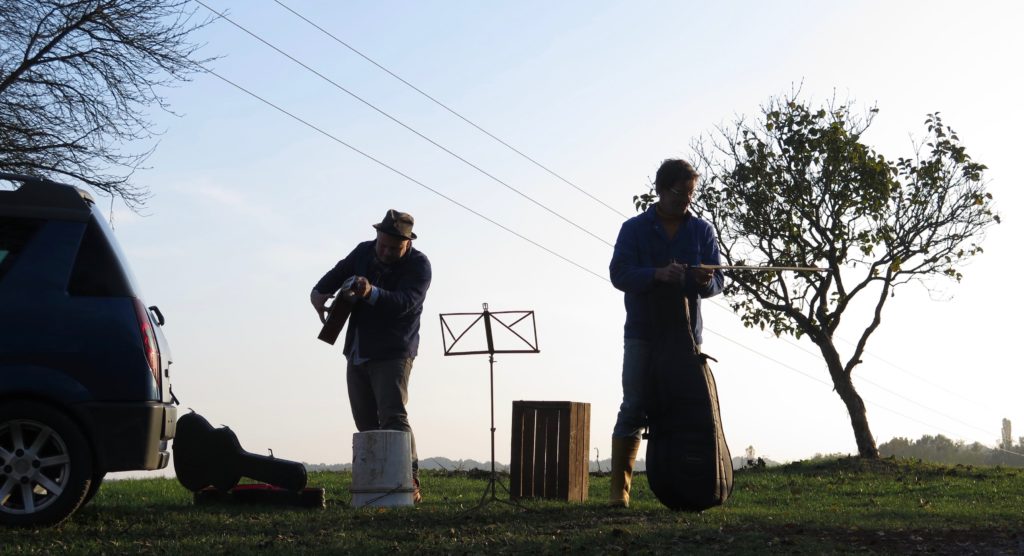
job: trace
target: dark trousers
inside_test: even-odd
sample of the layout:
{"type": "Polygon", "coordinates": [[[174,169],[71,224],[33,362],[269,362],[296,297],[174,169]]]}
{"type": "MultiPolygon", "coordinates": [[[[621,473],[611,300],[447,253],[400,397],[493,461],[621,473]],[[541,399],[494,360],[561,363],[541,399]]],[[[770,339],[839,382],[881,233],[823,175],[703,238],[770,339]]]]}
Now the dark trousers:
{"type": "MultiPolygon", "coordinates": [[[[624,342],[623,370],[622,375],[623,400],[618,413],[612,436],[617,437],[628,437],[640,440],[643,432],[647,425],[647,416],[644,407],[646,382],[652,355],[651,343],[640,339],[626,338],[624,342]]],[[[701,345],[695,345],[695,351],[701,354],[701,345]]]]}
{"type": "Polygon", "coordinates": [[[414,476],[417,476],[418,464],[415,441],[408,419],[406,404],[408,400],[408,385],[414,358],[390,360],[368,361],[356,366],[349,360],[347,367],[347,378],[348,394],[353,417],[358,431],[387,430],[405,431],[410,433],[412,462],[414,476]]]}

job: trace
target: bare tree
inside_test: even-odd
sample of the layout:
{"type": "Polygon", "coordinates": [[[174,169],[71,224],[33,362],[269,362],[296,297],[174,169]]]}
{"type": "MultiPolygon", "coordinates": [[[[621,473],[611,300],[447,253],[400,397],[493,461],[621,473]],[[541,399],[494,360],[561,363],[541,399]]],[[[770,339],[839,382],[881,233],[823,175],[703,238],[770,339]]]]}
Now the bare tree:
{"type": "MultiPolygon", "coordinates": [[[[853,369],[861,363],[868,339],[881,323],[881,312],[897,287],[915,280],[931,287],[931,277],[962,279],[961,264],[983,250],[979,245],[989,224],[999,221],[983,182],[984,165],[974,162],[961,145],[958,136],[934,113],[925,118],[927,137],[910,158],[887,159],[861,141],[878,109],[870,108],[862,118],[855,115],[851,103],[833,103],[815,110],[793,95],[769,100],[753,123],[742,118],[693,144],[703,180],[693,211],[713,223],[725,262],[738,265],[827,266],[831,272],[792,274],[732,271],[724,293],[746,326],[772,330],[776,335],[808,336],[821,351],[835,389],[848,410],[859,453],[863,457],[879,457],[864,403],[852,382],[853,369]],[[844,358],[834,340],[844,316],[858,297],[871,309],[864,322],[852,322],[859,337],[854,349],[844,358]]],[[[650,193],[635,197],[640,208],[653,199],[650,193]]]]}
{"type": "Polygon", "coordinates": [[[169,109],[159,89],[187,79],[207,60],[195,59],[199,46],[188,41],[188,36],[210,20],[196,21],[187,0],[4,0],[0,5],[0,169],[80,182],[106,194],[120,196],[133,209],[143,205],[149,190],[131,182],[132,176],[155,147],[149,144],[138,151],[123,151],[124,146],[153,138],[157,131],[146,113],[153,106],[169,109]]]}

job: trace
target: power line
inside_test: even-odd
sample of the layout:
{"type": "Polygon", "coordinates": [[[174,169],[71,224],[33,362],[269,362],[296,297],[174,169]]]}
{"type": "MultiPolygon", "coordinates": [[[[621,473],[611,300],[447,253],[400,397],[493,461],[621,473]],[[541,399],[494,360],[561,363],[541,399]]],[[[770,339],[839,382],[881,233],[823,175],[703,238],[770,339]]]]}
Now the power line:
{"type": "MultiPolygon", "coordinates": [[[[606,282],[611,282],[608,278],[601,275],[490,218],[410,176],[392,166],[344,141],[330,133],[236,83],[207,68],[200,68],[206,72],[278,111],[385,168],[479,217],[484,220],[568,263],[606,282]]],[[[805,377],[828,386],[832,385],[807,373],[733,340],[705,326],[704,330],[793,371],[805,377]]],[[[941,428],[906,415],[869,400],[869,404],[929,427],[941,430],[941,428]]],[[[1022,454],[997,447],[997,450],[1024,457],[1022,454]]]]}
{"type": "MultiPolygon", "coordinates": [[[[444,194],[375,157],[359,149],[321,128],[287,110],[212,70],[203,66],[202,70],[208,73],[283,114],[355,152],[402,177],[437,195],[512,234],[592,275],[610,283],[608,278],[597,273],[538,243],[444,194]]],[[[801,374],[810,379],[829,386],[830,384],[780,361],[729,338],[705,326],[705,330],[758,355],[801,374]]]]}
{"type": "Polygon", "coordinates": [[[527,237],[463,204],[373,156],[359,149],[317,126],[307,121],[208,68],[199,67],[204,71],[297,121],[387,169],[479,217],[484,220],[570,264],[602,280],[611,281],[607,278],[527,237]]]}
{"type": "Polygon", "coordinates": [[[910,398],[881,385],[862,376],[858,376],[858,380],[862,381],[888,393],[892,395],[900,398],[915,405],[964,426],[986,433],[991,431],[963,421],[945,414],[946,413],[924,405],[910,398]]]}
{"type": "MultiPolygon", "coordinates": [[[[798,368],[762,353],[710,329],[705,326],[704,330],[759,356],[811,380],[830,387],[834,387],[834,385],[803,371],[798,368]]],[[[957,436],[945,429],[911,416],[870,400],[865,400],[865,403],[906,419],[936,430],[945,432],[951,436],[957,436]]],[[[1005,449],[998,446],[991,449],[1023,457],[1024,454],[1005,449]]],[[[903,396],[879,386],[879,387],[926,409],[930,409],[903,396]]],[[[984,430],[958,420],[959,423],[978,430],[984,430]]]]}
{"type": "Polygon", "coordinates": [[[807,378],[825,385],[829,387],[834,387],[834,385],[808,373],[806,373],[786,363],[780,361],[721,334],[705,326],[703,330],[711,333],[736,345],[761,357],[802,375],[807,378]]]}
{"type": "Polygon", "coordinates": [[[614,247],[614,244],[606,240],[521,191],[415,129],[311,67],[225,15],[213,9],[201,0],[194,0],[199,4],[229,23],[323,80],[397,124],[496,182],[512,191],[565,222],[610,247],[614,247]]]}
{"type": "MultiPolygon", "coordinates": [[[[898,397],[921,408],[950,420],[964,426],[986,433],[990,432],[989,430],[946,415],[946,412],[932,408],[884,386],[865,377],[862,374],[857,376],[857,380],[867,383],[894,396],[898,397]]],[[[821,354],[813,351],[805,347],[786,337],[780,338],[788,344],[816,358],[820,357],[821,354]]]]}
{"type": "MultiPolygon", "coordinates": [[[[900,371],[908,375],[948,394],[981,408],[988,409],[992,409],[986,405],[966,397],[954,391],[948,389],[908,370],[897,365],[866,349],[865,348],[864,353],[873,357],[895,369],[900,371]]],[[[855,345],[854,343],[841,337],[837,336],[835,337],[848,345],[855,345]]]]}
{"type": "MultiPolygon", "coordinates": [[[[277,4],[333,40],[393,77],[426,98],[499,143],[513,151],[558,179],[569,185],[623,218],[629,218],[629,216],[612,207],[557,173],[481,127],[458,112],[408,81],[324,28],[292,8],[280,0],[272,0],[277,4]]],[[[956,397],[981,407],[986,407],[985,405],[965,397],[930,381],[895,364],[870,351],[865,349],[865,353],[921,381],[956,397]]],[[[852,345],[849,341],[837,336],[842,341],[852,345]]]]}
{"type": "MultiPolygon", "coordinates": [[[[218,16],[262,43],[384,116],[495,181],[518,194],[610,247],[614,245],[532,198],[411,127],[294,57],[225,15],[215,10],[200,0],[195,1],[218,16]]],[[[577,186],[491,134],[446,105],[399,76],[279,0],[273,0],[280,6],[374,65],[487,135],[594,199],[623,217],[629,217],[605,204],[577,186]]]]}
{"type": "Polygon", "coordinates": [[[588,192],[523,152],[491,133],[450,107],[393,72],[389,69],[293,9],[279,0],[273,0],[279,5],[335,41],[380,69],[471,126],[550,174],[623,218],[629,218],[629,216],[621,212],[588,192]]]}
{"type": "MultiPolygon", "coordinates": [[[[989,409],[989,407],[943,387],[896,365],[865,349],[864,353],[872,356],[916,379],[956,397],[982,408],[989,409]]],[[[873,385],[894,395],[901,397],[934,413],[946,417],[943,411],[932,409],[913,400],[905,397],[859,375],[858,379],[873,385]]],[[[820,353],[814,352],[788,338],[782,337],[782,340],[798,349],[815,357],[820,357],[820,353]]],[[[733,311],[715,299],[708,299],[714,305],[732,315],[733,311]]],[[[976,430],[988,432],[988,430],[953,418],[947,417],[963,425],[976,430]]],[[[836,334],[835,338],[849,345],[854,344],[836,334]]]]}
{"type": "MultiPolygon", "coordinates": [[[[524,158],[607,208],[623,218],[629,218],[629,216],[612,207],[552,170],[481,127],[458,112],[435,98],[346,42],[316,23],[279,0],[272,0],[277,4],[333,40],[393,77],[423,96],[486,135],[524,158]]],[[[919,380],[968,402],[983,407],[984,405],[958,394],[894,364],[866,349],[866,353],[919,380]]],[[[837,336],[840,340],[850,344],[849,341],[837,336]]]]}
{"type": "MultiPolygon", "coordinates": [[[[578,268],[605,281],[609,279],[530,239],[434,189],[346,142],[211,70],[203,68],[207,72],[290,117],[346,147],[487,221],[578,268]]],[[[369,107],[504,186],[519,194],[530,201],[609,246],[613,245],[580,226],[441,145],[325,76],[207,5],[200,0],[195,0],[201,5],[238,28],[369,107]]],[[[806,377],[824,384],[829,384],[707,328],[710,332],[758,355],[790,369],[806,377]]],[[[873,402],[867,402],[887,411],[930,427],[935,426],[873,402]]],[[[912,400],[865,379],[862,380],[931,411],[935,411],[912,400]]],[[[964,425],[981,430],[985,430],[963,422],[957,421],[964,425]]],[[[1024,455],[998,448],[1003,451],[1024,457],[1024,455]]]]}

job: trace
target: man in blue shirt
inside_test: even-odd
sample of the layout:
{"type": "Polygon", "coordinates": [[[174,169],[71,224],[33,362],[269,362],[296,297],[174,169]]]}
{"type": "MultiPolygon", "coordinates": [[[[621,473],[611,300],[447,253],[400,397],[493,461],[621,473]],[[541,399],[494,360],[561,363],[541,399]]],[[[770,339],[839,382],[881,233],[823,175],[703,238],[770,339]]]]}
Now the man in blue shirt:
{"type": "Polygon", "coordinates": [[[613,285],[623,292],[626,311],[622,384],[623,397],[612,438],[612,459],[610,504],[628,507],[632,471],[646,421],[644,406],[644,383],[650,361],[654,322],[650,294],[657,282],[682,284],[690,311],[693,335],[699,351],[702,340],[701,299],[721,293],[724,283],[723,272],[700,268],[701,264],[720,265],[719,251],[713,228],[707,222],[692,215],[689,208],[699,175],[687,161],[670,159],[663,162],[656,174],[655,191],[659,200],[644,212],[626,221],[620,229],[610,266],[610,275],[613,285]]]}
{"type": "Polygon", "coordinates": [[[390,209],[379,224],[373,225],[377,232],[376,239],[358,244],[352,252],[324,275],[312,290],[310,300],[321,321],[325,320],[327,300],[339,291],[352,306],[343,350],[347,358],[347,385],[351,409],[357,429],[361,432],[371,430],[397,430],[410,432],[413,476],[415,488],[414,501],[420,501],[416,447],[407,415],[408,385],[413,362],[418,350],[420,320],[425,296],[431,280],[431,267],[426,255],[412,247],[414,221],[411,215],[390,209]]]}

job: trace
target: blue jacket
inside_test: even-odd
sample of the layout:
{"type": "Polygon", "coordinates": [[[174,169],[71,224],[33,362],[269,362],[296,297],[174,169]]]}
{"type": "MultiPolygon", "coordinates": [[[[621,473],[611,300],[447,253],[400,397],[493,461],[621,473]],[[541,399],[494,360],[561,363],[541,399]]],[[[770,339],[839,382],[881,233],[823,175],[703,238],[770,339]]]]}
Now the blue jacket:
{"type": "Polygon", "coordinates": [[[364,276],[379,290],[374,305],[360,299],[353,307],[347,325],[344,353],[350,356],[357,329],[359,342],[358,357],[373,360],[400,359],[415,357],[418,352],[420,319],[423,304],[431,279],[431,266],[426,256],[411,246],[405,256],[394,264],[384,265],[375,259],[375,239],[361,243],[348,255],[323,276],[313,289],[321,293],[335,293],[347,278],[354,275],[364,276]]]}
{"type": "MultiPolygon", "coordinates": [[[[673,262],[694,266],[701,264],[720,264],[720,254],[713,230],[709,223],[687,213],[675,236],[671,242],[657,217],[653,204],[645,212],[627,220],[620,229],[609,268],[611,280],[614,286],[625,293],[624,300],[626,311],[625,338],[653,340],[651,301],[648,296],[654,284],[655,270],[673,262]]],[[[702,343],[702,319],[699,299],[713,296],[722,292],[724,285],[724,275],[717,269],[708,287],[701,288],[690,282],[683,287],[689,302],[694,338],[698,345],[702,343]]]]}

